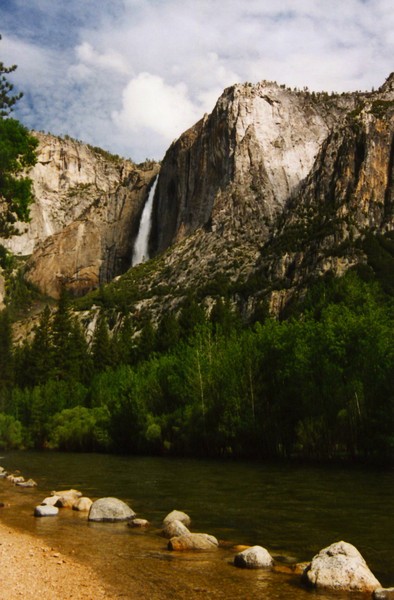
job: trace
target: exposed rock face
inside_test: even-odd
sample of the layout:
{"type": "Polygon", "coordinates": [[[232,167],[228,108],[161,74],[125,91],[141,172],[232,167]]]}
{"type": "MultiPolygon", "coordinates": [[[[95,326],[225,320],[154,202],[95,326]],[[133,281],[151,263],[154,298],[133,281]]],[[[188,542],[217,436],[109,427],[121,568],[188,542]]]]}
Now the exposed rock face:
{"type": "MultiPolygon", "coordinates": [[[[393,208],[394,186],[394,74],[376,93],[335,95],[292,92],[275,84],[239,85],[225,91],[212,113],[180,137],[169,149],[163,161],[156,192],[151,247],[152,251],[160,252],[170,244],[175,244],[161,256],[148,280],[143,281],[144,289],[160,290],[160,304],[173,309],[177,299],[187,290],[220,288],[223,281],[232,289],[235,301],[244,303],[242,307],[247,316],[262,296],[270,300],[271,313],[279,313],[294,295],[307,287],[309,280],[330,272],[339,276],[353,265],[367,262],[368,256],[363,246],[366,232],[384,234],[394,230],[393,208]]],[[[140,307],[151,307],[152,303],[146,299],[140,307]]]]}
{"type": "Polygon", "coordinates": [[[317,588],[348,591],[371,592],[380,587],[380,584],[369,569],[365,561],[359,552],[355,547],[348,543],[342,541],[330,545],[319,552],[313,559],[310,565],[306,570],[304,574],[305,580],[311,585],[317,588]]]}
{"type": "Polygon", "coordinates": [[[339,106],[329,112],[322,104],[312,102],[303,95],[297,95],[273,83],[262,82],[256,85],[237,85],[225,90],[211,115],[207,116],[180,137],[170,148],[164,158],[156,195],[155,225],[153,249],[160,252],[209,222],[213,229],[221,226],[225,215],[234,221],[230,225],[247,226],[252,212],[259,221],[260,230],[267,232],[266,226],[281,209],[289,196],[310,171],[320,148],[343,109],[339,106]]]}
{"type": "MultiPolygon", "coordinates": [[[[330,272],[340,275],[353,265],[367,262],[368,254],[363,244],[367,234],[393,232],[394,164],[394,74],[382,86],[377,92],[333,95],[293,91],[273,83],[236,85],[224,91],[212,113],[182,135],[168,150],[161,166],[154,203],[150,253],[160,255],[154,266],[138,280],[129,277],[136,295],[144,299],[136,307],[137,311],[176,309],[186,291],[208,288],[219,288],[224,280],[247,317],[262,297],[269,302],[271,313],[279,313],[296,293],[303,293],[310,280],[330,272]]],[[[56,296],[62,283],[76,294],[82,294],[128,269],[143,204],[159,167],[155,163],[139,169],[129,161],[111,160],[87,146],[49,136],[40,136],[39,162],[32,172],[37,198],[27,235],[11,240],[10,245],[22,253],[34,252],[28,262],[26,277],[51,296],[56,296]]]]}
{"type": "Polygon", "coordinates": [[[77,141],[36,133],[39,140],[38,161],[29,174],[34,184],[35,202],[31,209],[31,220],[29,224],[19,224],[22,235],[1,242],[8,248],[19,255],[32,255],[28,263],[27,279],[36,285],[46,294],[56,297],[62,284],[76,294],[83,294],[123,272],[130,266],[134,240],[138,230],[139,219],[150,183],[158,171],[158,165],[154,163],[138,167],[130,161],[119,159],[77,141]]]}

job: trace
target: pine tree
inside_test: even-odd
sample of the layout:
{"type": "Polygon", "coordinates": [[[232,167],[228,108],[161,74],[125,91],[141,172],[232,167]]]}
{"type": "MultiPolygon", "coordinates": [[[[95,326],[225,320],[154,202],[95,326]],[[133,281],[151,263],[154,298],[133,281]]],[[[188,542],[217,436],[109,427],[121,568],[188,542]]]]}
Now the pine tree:
{"type": "Polygon", "coordinates": [[[0,314],[0,387],[7,387],[12,384],[14,371],[13,348],[11,324],[7,310],[3,310],[0,314]]]}
{"type": "Polygon", "coordinates": [[[136,357],[137,361],[142,361],[147,360],[154,351],[156,347],[156,332],[150,319],[149,319],[143,326],[138,339],[136,353],[136,357]]]}
{"type": "Polygon", "coordinates": [[[39,324],[36,330],[34,338],[31,345],[29,353],[30,363],[30,376],[32,381],[36,384],[40,384],[44,383],[51,377],[54,366],[54,354],[52,342],[51,319],[51,312],[47,304],[41,315],[39,324]]]}
{"type": "Polygon", "coordinates": [[[131,318],[128,314],[124,319],[124,320],[120,329],[113,338],[113,345],[112,343],[114,358],[114,362],[117,364],[128,364],[130,365],[134,363],[136,359],[136,351],[134,339],[134,333],[135,333],[131,318]]]}
{"type": "Polygon", "coordinates": [[[70,375],[70,358],[72,354],[73,324],[70,313],[68,294],[64,287],[62,288],[58,304],[57,310],[54,317],[52,327],[53,361],[53,375],[55,379],[62,380],[68,379],[70,375]]]}
{"type": "Polygon", "coordinates": [[[186,339],[193,334],[197,327],[203,325],[205,322],[205,312],[202,306],[198,304],[197,299],[193,296],[188,296],[185,301],[181,310],[178,321],[180,329],[180,336],[186,339]]]}
{"type": "Polygon", "coordinates": [[[27,221],[29,217],[29,206],[33,200],[32,183],[28,177],[21,177],[23,170],[34,165],[36,161],[35,150],[38,144],[38,140],[30,135],[29,131],[19,122],[8,117],[16,102],[21,98],[21,94],[12,95],[13,86],[8,80],[6,76],[16,70],[16,64],[8,68],[0,61],[0,236],[5,237],[18,233],[13,224],[18,220],[27,221]]]}
{"type": "Polygon", "coordinates": [[[178,322],[175,316],[171,313],[166,313],[162,318],[158,327],[156,344],[159,352],[166,352],[175,346],[179,340],[180,336],[180,330],[178,322]]]}
{"type": "Polygon", "coordinates": [[[104,315],[100,314],[97,321],[92,342],[91,353],[93,361],[94,369],[96,372],[100,372],[112,365],[113,361],[110,337],[107,322],[104,315]]]}

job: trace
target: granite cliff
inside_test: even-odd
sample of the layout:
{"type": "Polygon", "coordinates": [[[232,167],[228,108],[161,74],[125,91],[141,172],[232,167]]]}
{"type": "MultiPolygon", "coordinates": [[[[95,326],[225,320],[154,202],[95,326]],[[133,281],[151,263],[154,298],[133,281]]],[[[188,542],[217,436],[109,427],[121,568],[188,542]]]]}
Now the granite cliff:
{"type": "Polygon", "coordinates": [[[133,244],[138,228],[138,222],[149,186],[159,168],[155,162],[137,166],[133,163],[69,138],[63,139],[47,134],[35,133],[39,140],[37,164],[29,173],[34,185],[35,202],[32,206],[30,223],[19,224],[20,235],[1,242],[16,255],[28,256],[25,277],[47,295],[57,297],[62,284],[76,295],[81,295],[125,271],[130,266],[133,244]]]}
{"type": "Polygon", "coordinates": [[[39,161],[31,173],[35,188],[36,202],[26,234],[10,241],[10,248],[22,254],[31,254],[26,267],[26,278],[54,297],[63,283],[78,296],[127,271],[142,209],[155,175],[160,171],[155,195],[149,247],[153,262],[131,269],[113,285],[114,292],[133,287],[130,311],[156,310],[178,306],[188,291],[199,292],[200,298],[229,294],[248,318],[263,299],[275,314],[284,309],[295,295],[303,294],[312,280],[330,272],[338,276],[354,265],[372,266],[369,248],[370,236],[389,236],[393,229],[393,194],[394,144],[393,140],[394,78],[392,74],[377,92],[365,93],[331,94],[294,90],[270,82],[236,85],[224,91],[211,114],[205,116],[170,146],[161,164],[135,165],[129,161],[111,158],[81,143],[40,135],[39,161]]]}
{"type": "MultiPolygon", "coordinates": [[[[162,164],[155,201],[151,251],[159,257],[150,275],[149,289],[158,291],[161,305],[166,299],[171,306],[188,291],[202,290],[200,296],[229,293],[248,318],[262,298],[268,303],[272,312],[278,314],[296,296],[302,295],[313,280],[325,274],[341,275],[350,267],[363,265],[373,268],[369,242],[371,236],[389,236],[393,229],[393,143],[394,77],[392,74],[377,92],[333,95],[288,90],[275,84],[263,82],[254,86],[238,85],[226,90],[212,112],[179,138],[169,149],[162,164]]],[[[139,281],[130,274],[135,286],[139,281]]],[[[153,303],[145,299],[142,306],[153,303]]]]}

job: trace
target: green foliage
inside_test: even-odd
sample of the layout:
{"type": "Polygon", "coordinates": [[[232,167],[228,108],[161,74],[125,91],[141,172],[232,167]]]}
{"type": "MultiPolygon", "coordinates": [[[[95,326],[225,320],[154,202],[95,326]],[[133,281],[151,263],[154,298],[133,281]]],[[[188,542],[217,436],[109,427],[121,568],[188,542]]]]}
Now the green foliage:
{"type": "Polygon", "coordinates": [[[107,449],[109,442],[108,433],[107,433],[109,418],[108,410],[104,407],[90,409],[82,406],[76,406],[70,409],[65,409],[53,417],[50,423],[50,431],[48,444],[50,448],[67,451],[94,451],[107,449]]]}
{"type": "Polygon", "coordinates": [[[381,118],[385,117],[388,111],[394,107],[394,101],[384,100],[375,100],[372,104],[370,110],[371,113],[376,117],[381,118]]]}
{"type": "Polygon", "coordinates": [[[384,235],[374,235],[370,234],[366,235],[362,243],[362,249],[366,252],[368,265],[371,267],[376,278],[380,283],[383,289],[389,294],[394,296],[394,235],[392,231],[384,235]]]}
{"type": "MultiPolygon", "coordinates": [[[[281,321],[269,319],[264,310],[263,321],[243,329],[228,300],[217,299],[209,321],[203,318],[192,298],[187,299],[178,319],[169,313],[156,330],[148,319],[139,335],[135,335],[133,324],[126,317],[116,333],[109,333],[103,312],[99,319],[92,348],[76,351],[75,323],[71,317],[66,297],[62,297],[55,316],[46,308],[32,344],[16,352],[7,342],[20,384],[25,373],[24,389],[11,387],[13,370],[3,391],[1,411],[20,422],[35,446],[79,450],[105,449],[131,453],[169,453],[181,455],[283,458],[300,457],[329,460],[341,457],[350,459],[391,460],[394,455],[394,348],[392,341],[394,310],[392,300],[382,289],[377,281],[364,281],[353,271],[343,277],[323,279],[313,285],[303,302],[293,306],[292,317],[281,321]],[[88,362],[92,355],[97,369],[85,375],[74,365],[88,362]]],[[[383,247],[391,248],[391,237],[383,247]]]]}
{"type": "Polygon", "coordinates": [[[23,428],[21,423],[13,417],[4,413],[0,413],[0,447],[2,450],[19,449],[23,447],[23,428]]]}
{"type": "Polygon", "coordinates": [[[11,385],[13,380],[14,368],[13,346],[12,339],[11,323],[10,322],[8,310],[3,310],[0,314],[0,389],[11,385]]]}
{"type": "Polygon", "coordinates": [[[100,312],[96,325],[92,342],[91,352],[95,371],[99,372],[104,370],[113,364],[113,357],[107,322],[103,314],[100,312]]]}
{"type": "Polygon", "coordinates": [[[8,80],[7,75],[16,70],[16,64],[8,68],[0,61],[0,237],[6,237],[17,232],[13,226],[16,221],[27,221],[29,217],[29,206],[33,199],[32,190],[32,183],[30,179],[22,176],[23,170],[34,165],[36,161],[35,150],[38,144],[38,140],[29,134],[28,130],[17,121],[8,117],[16,102],[21,98],[22,94],[12,95],[13,86],[8,80]]]}
{"type": "Polygon", "coordinates": [[[4,246],[0,244],[0,267],[4,270],[8,271],[12,269],[14,265],[14,259],[12,253],[7,250],[4,246]]]}
{"type": "Polygon", "coordinates": [[[14,119],[0,119],[0,233],[3,238],[17,232],[13,226],[16,221],[27,221],[29,217],[29,207],[33,199],[32,182],[28,177],[21,177],[24,168],[35,165],[36,159],[35,150],[38,144],[37,139],[30,135],[27,129],[14,119]]]}

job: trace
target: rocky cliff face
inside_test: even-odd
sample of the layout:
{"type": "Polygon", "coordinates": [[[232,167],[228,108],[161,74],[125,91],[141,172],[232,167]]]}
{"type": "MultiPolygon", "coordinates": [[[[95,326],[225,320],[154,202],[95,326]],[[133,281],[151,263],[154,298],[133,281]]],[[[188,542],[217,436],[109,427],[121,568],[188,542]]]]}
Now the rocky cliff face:
{"type": "MultiPolygon", "coordinates": [[[[226,90],[210,116],[206,116],[170,147],[162,163],[156,196],[151,248],[160,257],[143,285],[159,294],[161,302],[172,304],[188,290],[201,290],[201,294],[220,294],[224,288],[250,313],[259,298],[266,297],[273,313],[279,313],[295,293],[303,293],[311,280],[328,272],[340,275],[353,265],[368,262],[363,242],[367,233],[383,234],[393,230],[393,138],[394,76],[390,76],[386,83],[375,93],[334,95],[293,92],[275,84],[241,85],[226,90]],[[168,252],[160,253],[172,244],[168,252]]],[[[143,304],[151,306],[152,302],[145,299],[143,304]]]]}
{"type": "MultiPolygon", "coordinates": [[[[149,266],[133,268],[126,277],[133,287],[133,298],[137,299],[136,310],[146,308],[158,310],[179,303],[187,291],[200,291],[200,296],[222,294],[225,289],[248,315],[262,298],[269,301],[272,312],[279,312],[295,293],[302,293],[312,279],[328,272],[340,274],[353,265],[368,262],[364,241],[367,234],[383,234],[393,230],[393,191],[394,147],[393,137],[394,75],[376,93],[332,95],[295,91],[267,82],[234,86],[224,91],[214,110],[181,136],[168,150],[161,166],[154,202],[150,254],[157,257],[149,266]]],[[[32,173],[37,199],[27,233],[11,242],[20,253],[33,253],[27,264],[27,277],[49,295],[57,296],[61,284],[65,284],[76,294],[81,294],[125,271],[131,263],[131,253],[147,191],[159,169],[157,164],[138,167],[127,161],[113,160],[84,145],[40,135],[39,161],[32,173]]]]}
{"type": "Polygon", "coordinates": [[[2,242],[15,253],[22,255],[31,255],[27,263],[26,278],[39,287],[42,292],[54,297],[58,295],[61,285],[65,285],[76,294],[82,294],[124,272],[131,264],[132,247],[138,228],[139,219],[150,183],[158,171],[158,164],[148,164],[138,167],[130,161],[124,160],[76,141],[37,133],[39,143],[37,164],[29,173],[34,185],[35,202],[31,209],[31,220],[29,224],[19,224],[21,235],[2,242]]]}
{"type": "Polygon", "coordinates": [[[184,238],[201,226],[218,227],[231,210],[234,218],[246,223],[257,216],[262,230],[271,224],[290,196],[309,173],[323,142],[338,121],[342,119],[345,112],[354,106],[354,99],[350,96],[340,98],[330,106],[307,93],[295,93],[274,83],[262,82],[253,86],[249,84],[237,85],[224,91],[211,115],[205,117],[171,146],[163,161],[157,193],[151,245],[153,251],[159,252],[184,238]]]}

